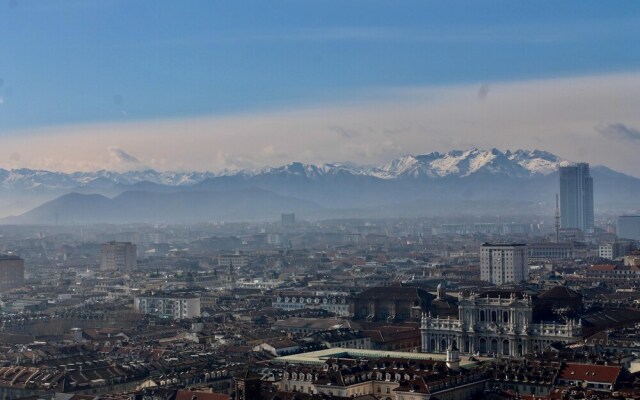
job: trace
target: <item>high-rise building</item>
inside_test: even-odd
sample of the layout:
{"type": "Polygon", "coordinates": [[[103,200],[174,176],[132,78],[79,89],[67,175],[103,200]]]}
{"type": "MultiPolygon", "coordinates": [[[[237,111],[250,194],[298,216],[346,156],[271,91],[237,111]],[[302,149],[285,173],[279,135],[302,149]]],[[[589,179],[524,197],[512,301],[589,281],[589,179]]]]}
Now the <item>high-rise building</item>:
{"type": "Polygon", "coordinates": [[[281,215],[281,225],[284,227],[291,227],[295,226],[295,213],[284,213],[282,214],[281,215]]]}
{"type": "Polygon", "coordinates": [[[24,285],[24,260],[19,257],[11,255],[0,255],[0,291],[4,291],[20,287],[24,285]]]}
{"type": "Polygon", "coordinates": [[[631,252],[632,246],[632,241],[627,241],[621,240],[610,243],[606,243],[599,246],[599,257],[602,258],[613,260],[626,255],[631,252]]]}
{"type": "Polygon", "coordinates": [[[526,244],[515,243],[511,244],[496,244],[484,243],[481,247],[480,255],[481,271],[481,280],[496,284],[516,283],[528,280],[528,254],[526,244]]]}
{"type": "Polygon", "coordinates": [[[627,215],[618,217],[617,237],[624,239],[640,240],[640,216],[636,215],[627,215]]]}
{"type": "Polygon", "coordinates": [[[136,251],[137,253],[136,245],[129,242],[114,242],[103,243],[101,253],[101,264],[100,269],[104,271],[114,270],[129,271],[136,268],[137,264],[136,251]]]}
{"type": "Polygon", "coordinates": [[[188,293],[153,293],[134,297],[134,309],[140,313],[153,315],[165,318],[182,319],[189,319],[201,316],[201,306],[200,297],[194,294],[188,293]]]}
{"type": "Polygon", "coordinates": [[[560,167],[560,202],[561,228],[575,228],[580,229],[584,232],[593,232],[594,226],[594,209],[593,186],[593,180],[590,175],[588,163],[580,163],[573,165],[560,167]]]}

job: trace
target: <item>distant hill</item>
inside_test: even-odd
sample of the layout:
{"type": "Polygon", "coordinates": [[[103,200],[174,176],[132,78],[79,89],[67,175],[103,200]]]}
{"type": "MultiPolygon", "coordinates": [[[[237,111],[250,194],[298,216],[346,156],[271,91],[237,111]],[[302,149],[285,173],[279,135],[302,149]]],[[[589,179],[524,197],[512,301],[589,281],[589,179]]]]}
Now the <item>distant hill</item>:
{"type": "MultiPolygon", "coordinates": [[[[4,219],[3,223],[68,223],[149,221],[184,222],[215,219],[233,220],[276,219],[280,212],[294,212],[311,217],[322,217],[358,215],[446,215],[465,210],[471,213],[552,214],[555,194],[559,188],[558,167],[570,163],[548,152],[537,150],[508,151],[471,149],[467,150],[402,157],[380,166],[360,166],[338,163],[316,165],[294,162],[284,166],[249,170],[227,171],[216,174],[208,172],[159,172],[151,170],[120,173],[106,171],[66,174],[45,171],[19,170],[0,170],[0,214],[15,213],[16,204],[42,204],[21,215],[4,219]]],[[[640,180],[602,166],[591,167],[596,207],[618,210],[637,205],[640,197],[640,180]]]]}
{"type": "Polygon", "coordinates": [[[216,220],[240,220],[244,219],[255,220],[272,219],[284,212],[295,212],[302,215],[320,210],[320,207],[312,202],[278,195],[272,192],[256,188],[219,192],[212,192],[193,191],[173,193],[159,193],[139,191],[127,191],[111,199],[101,195],[92,195],[73,193],[61,196],[19,216],[6,218],[1,222],[9,224],[55,224],[150,222],[196,222],[216,220]]]}

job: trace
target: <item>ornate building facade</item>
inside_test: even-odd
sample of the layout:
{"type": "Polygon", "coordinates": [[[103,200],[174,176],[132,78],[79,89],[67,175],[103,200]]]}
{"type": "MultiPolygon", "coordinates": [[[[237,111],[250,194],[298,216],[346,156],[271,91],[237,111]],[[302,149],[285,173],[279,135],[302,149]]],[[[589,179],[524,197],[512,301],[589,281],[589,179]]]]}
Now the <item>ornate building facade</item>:
{"type": "Polygon", "coordinates": [[[297,292],[284,292],[277,295],[276,299],[272,303],[272,307],[282,309],[288,311],[303,309],[322,309],[333,313],[339,316],[350,316],[350,302],[348,297],[344,295],[321,294],[297,292]]]}
{"type": "Polygon", "coordinates": [[[445,353],[449,346],[458,347],[462,354],[468,354],[504,356],[522,356],[529,353],[541,351],[555,343],[571,343],[582,338],[581,322],[570,318],[566,323],[533,321],[533,299],[524,293],[487,292],[482,294],[470,293],[459,293],[457,319],[434,317],[430,314],[423,314],[421,327],[423,352],[445,353]]]}

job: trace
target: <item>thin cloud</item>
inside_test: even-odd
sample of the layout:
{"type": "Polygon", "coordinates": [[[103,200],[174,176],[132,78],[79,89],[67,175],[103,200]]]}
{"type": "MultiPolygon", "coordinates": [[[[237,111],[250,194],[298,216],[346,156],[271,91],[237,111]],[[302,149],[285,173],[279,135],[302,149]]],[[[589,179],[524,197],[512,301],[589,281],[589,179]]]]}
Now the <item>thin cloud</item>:
{"type": "Polygon", "coordinates": [[[271,145],[269,145],[262,148],[261,153],[264,156],[268,158],[284,159],[288,158],[288,155],[284,152],[278,151],[275,146],[271,145]]]}
{"type": "Polygon", "coordinates": [[[477,99],[478,84],[446,87],[418,87],[382,89],[363,101],[347,104],[341,103],[240,115],[66,126],[14,132],[4,137],[0,152],[0,166],[6,165],[12,152],[21,154],[20,166],[64,171],[139,168],[143,165],[132,161],[144,159],[145,167],[167,170],[186,169],[214,171],[279,164],[295,161],[310,163],[343,162],[370,165],[383,164],[400,155],[471,148],[530,149],[548,150],[568,160],[604,164],[619,171],[638,175],[637,146],[628,146],[629,141],[637,139],[640,120],[636,105],[640,103],[640,73],[492,83],[490,93],[482,102],[477,99]],[[624,121],[623,125],[599,125],[604,121],[624,121]],[[114,147],[113,155],[104,149],[114,147]],[[611,140],[611,134],[621,140],[611,140]],[[73,149],[66,143],[74,143],[73,149]]]}
{"type": "Polygon", "coordinates": [[[490,85],[485,83],[486,84],[483,84],[479,87],[477,95],[479,100],[484,100],[487,96],[489,93],[491,88],[490,85]]]}
{"type": "Polygon", "coordinates": [[[640,130],[628,126],[622,123],[613,123],[615,124],[601,125],[595,127],[597,132],[606,137],[613,140],[624,141],[640,141],[640,130]]]}
{"type": "Polygon", "coordinates": [[[348,129],[341,126],[329,126],[328,129],[336,133],[341,137],[344,139],[352,139],[360,136],[361,134],[358,130],[348,129]]]}
{"type": "Polygon", "coordinates": [[[136,157],[126,152],[120,148],[112,146],[108,148],[110,154],[112,158],[121,163],[130,164],[139,164],[140,160],[136,157]]]}

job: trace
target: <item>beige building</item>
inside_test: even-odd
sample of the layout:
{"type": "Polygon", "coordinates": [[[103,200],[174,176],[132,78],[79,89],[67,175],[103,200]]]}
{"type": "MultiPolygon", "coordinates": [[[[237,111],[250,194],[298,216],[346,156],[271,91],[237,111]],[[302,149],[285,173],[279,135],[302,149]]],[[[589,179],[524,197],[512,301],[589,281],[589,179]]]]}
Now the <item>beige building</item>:
{"type": "Polygon", "coordinates": [[[480,255],[481,273],[481,280],[489,282],[498,285],[509,283],[518,283],[522,281],[527,281],[529,272],[528,263],[528,254],[526,244],[496,244],[484,243],[481,247],[480,255]]]}
{"type": "Polygon", "coordinates": [[[103,271],[110,271],[114,270],[125,271],[129,271],[135,269],[137,265],[136,245],[130,242],[117,242],[114,241],[102,244],[101,257],[101,264],[100,269],[103,271]]]}
{"type": "Polygon", "coordinates": [[[249,257],[243,254],[238,253],[234,254],[223,254],[218,256],[218,266],[223,266],[230,267],[236,269],[241,268],[247,266],[249,262],[249,257]]]}
{"type": "Polygon", "coordinates": [[[20,287],[24,285],[24,260],[19,257],[11,255],[0,255],[0,291],[6,291],[11,289],[20,287]]]}

